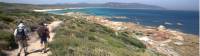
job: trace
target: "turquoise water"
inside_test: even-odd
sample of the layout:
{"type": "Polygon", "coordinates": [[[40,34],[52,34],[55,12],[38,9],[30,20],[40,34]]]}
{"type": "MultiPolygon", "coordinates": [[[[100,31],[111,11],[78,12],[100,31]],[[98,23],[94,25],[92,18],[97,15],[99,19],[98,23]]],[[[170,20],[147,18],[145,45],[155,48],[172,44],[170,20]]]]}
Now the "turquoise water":
{"type": "Polygon", "coordinates": [[[198,25],[199,20],[199,16],[198,11],[181,11],[165,10],[146,10],[142,9],[144,10],[138,9],[122,9],[106,8],[85,8],[83,9],[70,9],[54,11],[49,11],[49,13],[62,14],[62,13],[71,12],[81,12],[93,15],[104,16],[125,16],[128,18],[121,19],[111,18],[108,20],[116,21],[127,22],[131,22],[138,23],[142,25],[150,26],[154,26],[156,27],[160,25],[163,25],[167,27],[168,28],[179,31],[186,33],[198,35],[199,29],[199,23],[198,25]]]}

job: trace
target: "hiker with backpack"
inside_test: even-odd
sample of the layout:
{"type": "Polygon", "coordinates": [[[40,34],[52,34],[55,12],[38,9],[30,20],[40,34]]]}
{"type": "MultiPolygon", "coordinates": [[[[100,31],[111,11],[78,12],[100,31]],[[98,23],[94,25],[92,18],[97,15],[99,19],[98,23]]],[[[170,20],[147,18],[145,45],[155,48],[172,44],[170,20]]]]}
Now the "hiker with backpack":
{"type": "Polygon", "coordinates": [[[14,33],[15,40],[18,45],[18,49],[19,47],[18,51],[18,53],[19,51],[18,56],[20,56],[21,51],[24,50],[25,56],[27,53],[27,46],[28,46],[27,42],[28,38],[29,40],[28,33],[27,29],[22,21],[21,21],[15,30],[14,33]]]}
{"type": "Polygon", "coordinates": [[[48,24],[42,23],[41,22],[39,29],[38,27],[38,31],[37,31],[39,36],[41,40],[40,44],[41,42],[41,45],[42,49],[43,48],[42,50],[43,54],[46,50],[47,46],[47,39],[49,39],[50,38],[49,33],[50,33],[48,28],[47,25],[48,24]]]}

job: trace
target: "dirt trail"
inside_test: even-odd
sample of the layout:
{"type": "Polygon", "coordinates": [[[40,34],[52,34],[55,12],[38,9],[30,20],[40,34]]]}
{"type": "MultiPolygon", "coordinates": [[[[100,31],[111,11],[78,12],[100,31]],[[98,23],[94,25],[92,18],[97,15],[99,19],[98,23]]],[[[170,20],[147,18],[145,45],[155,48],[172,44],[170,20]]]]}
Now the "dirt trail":
{"type": "MultiPolygon", "coordinates": [[[[30,36],[30,41],[29,39],[28,44],[29,44],[27,52],[28,52],[30,53],[26,56],[47,56],[52,53],[50,52],[52,51],[49,51],[45,53],[40,52],[41,48],[42,49],[40,44],[40,40],[36,32],[32,32],[32,34],[31,32],[29,38],[30,36]]],[[[59,26],[61,22],[62,24],[62,21],[55,21],[51,23],[48,25],[48,26],[50,33],[50,37],[49,42],[51,42],[55,34],[56,33],[52,31],[56,29],[55,28],[59,26]]],[[[17,53],[17,51],[18,49],[11,51],[4,51],[9,54],[7,55],[9,56],[17,56],[18,51],[17,53]]],[[[21,56],[24,56],[24,52],[21,52],[21,56]]],[[[48,47],[47,49],[49,49],[48,47]]]]}

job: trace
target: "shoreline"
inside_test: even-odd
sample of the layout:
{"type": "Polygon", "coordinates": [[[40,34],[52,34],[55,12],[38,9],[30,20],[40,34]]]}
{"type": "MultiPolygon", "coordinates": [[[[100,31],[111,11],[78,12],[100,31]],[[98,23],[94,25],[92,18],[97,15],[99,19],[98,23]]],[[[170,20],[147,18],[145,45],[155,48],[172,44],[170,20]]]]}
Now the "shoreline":
{"type": "MultiPolygon", "coordinates": [[[[148,29],[149,28],[154,28],[155,29],[159,27],[160,26],[157,27],[153,26],[149,26],[138,24],[135,22],[126,22],[114,21],[108,20],[108,18],[112,18],[121,19],[126,18],[126,16],[100,16],[92,15],[84,13],[78,12],[67,12],[69,13],[59,14],[62,15],[75,16],[75,18],[79,17],[80,16],[87,16],[85,17],[90,16],[88,17],[92,16],[93,18],[97,17],[98,18],[103,18],[102,22],[103,21],[107,21],[114,22],[126,23],[124,24],[129,23],[131,23],[135,25],[139,25],[143,27],[148,29]]],[[[179,31],[173,29],[167,28],[164,26],[166,29],[165,30],[173,32],[175,32],[187,35],[199,36],[199,35],[188,33],[183,32],[179,31]]],[[[159,25],[162,26],[164,25],[159,25]]]]}

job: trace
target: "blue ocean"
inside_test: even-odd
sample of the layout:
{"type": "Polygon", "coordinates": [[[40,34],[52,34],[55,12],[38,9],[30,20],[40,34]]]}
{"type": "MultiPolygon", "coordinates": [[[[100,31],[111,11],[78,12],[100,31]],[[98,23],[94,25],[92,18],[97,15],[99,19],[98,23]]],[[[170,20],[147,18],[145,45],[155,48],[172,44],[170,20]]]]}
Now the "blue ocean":
{"type": "Polygon", "coordinates": [[[125,16],[126,18],[121,19],[113,18],[109,18],[109,20],[116,21],[125,22],[129,22],[138,23],[142,25],[149,26],[158,27],[159,25],[163,25],[167,28],[179,31],[190,34],[199,35],[199,12],[197,11],[183,11],[167,10],[155,10],[139,9],[124,9],[108,8],[83,8],[81,9],[69,9],[53,11],[47,11],[50,13],[58,14],[62,14],[68,12],[79,12],[86,13],[91,15],[104,16],[125,16]]]}

